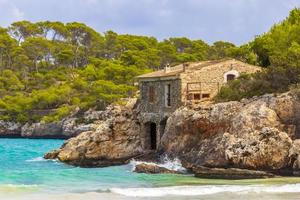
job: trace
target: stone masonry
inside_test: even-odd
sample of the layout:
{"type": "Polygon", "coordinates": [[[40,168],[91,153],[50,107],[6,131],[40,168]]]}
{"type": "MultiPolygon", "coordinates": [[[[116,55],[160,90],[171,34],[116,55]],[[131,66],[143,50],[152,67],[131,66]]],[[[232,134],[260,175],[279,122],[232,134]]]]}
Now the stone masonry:
{"type": "Polygon", "coordinates": [[[207,61],[191,63],[186,63],[172,67],[167,67],[163,70],[158,71],[139,76],[138,78],[139,82],[141,97],[139,120],[142,126],[141,134],[142,142],[142,147],[146,150],[156,150],[160,144],[160,140],[164,133],[165,126],[168,118],[177,108],[187,103],[195,103],[211,99],[218,93],[219,89],[229,81],[233,80],[242,74],[247,74],[254,73],[261,70],[261,67],[250,65],[234,59],[227,59],[225,60],[207,61]]]}

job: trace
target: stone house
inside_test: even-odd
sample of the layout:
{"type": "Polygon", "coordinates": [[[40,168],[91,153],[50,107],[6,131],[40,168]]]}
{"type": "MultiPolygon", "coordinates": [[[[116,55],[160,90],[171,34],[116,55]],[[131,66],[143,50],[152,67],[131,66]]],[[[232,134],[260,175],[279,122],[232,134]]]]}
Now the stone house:
{"type": "Polygon", "coordinates": [[[141,108],[140,120],[142,127],[141,135],[143,148],[147,150],[153,150],[157,149],[164,131],[168,117],[173,112],[179,107],[186,104],[197,103],[213,98],[218,92],[221,86],[245,73],[254,73],[261,70],[261,67],[250,65],[234,59],[224,59],[222,60],[197,62],[181,64],[173,67],[167,67],[163,70],[157,71],[139,76],[138,77],[141,97],[140,110],[141,108]]]}

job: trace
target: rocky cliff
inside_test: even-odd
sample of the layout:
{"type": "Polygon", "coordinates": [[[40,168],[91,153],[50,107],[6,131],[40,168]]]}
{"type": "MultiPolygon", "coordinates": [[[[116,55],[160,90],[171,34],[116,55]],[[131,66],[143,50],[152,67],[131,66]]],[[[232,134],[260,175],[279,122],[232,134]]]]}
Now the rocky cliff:
{"type": "Polygon", "coordinates": [[[21,137],[21,131],[22,125],[18,123],[2,121],[0,119],[0,137],[7,137],[12,138],[17,137],[21,137]]]}
{"type": "MultiPolygon", "coordinates": [[[[175,111],[168,119],[158,152],[182,160],[184,165],[198,174],[205,174],[196,170],[211,168],[220,174],[220,168],[245,169],[266,171],[277,174],[300,175],[300,140],[297,140],[300,132],[300,101],[297,95],[290,92],[278,96],[272,95],[267,95],[237,102],[230,102],[206,105],[184,106],[175,111]]],[[[67,141],[60,149],[47,154],[45,158],[57,158],[62,161],[71,164],[89,167],[105,166],[125,163],[129,159],[143,152],[140,145],[140,125],[138,119],[138,109],[134,109],[133,102],[128,107],[112,106],[102,113],[102,119],[94,123],[95,130],[85,132],[67,141]]],[[[242,173],[238,171],[238,175],[242,173]]]]}
{"type": "Polygon", "coordinates": [[[55,150],[45,155],[45,158],[52,159],[56,158],[63,162],[74,165],[84,167],[101,167],[124,164],[132,158],[142,153],[139,135],[140,133],[140,127],[139,123],[136,119],[136,114],[133,108],[136,100],[130,100],[126,106],[110,106],[98,116],[99,119],[92,124],[97,128],[95,130],[82,133],[76,137],[68,140],[59,150],[55,150]]]}
{"type": "Polygon", "coordinates": [[[79,115],[78,114],[79,109],[77,109],[67,117],[57,122],[43,123],[45,122],[33,123],[28,123],[24,124],[12,122],[0,121],[0,137],[9,138],[24,138],[45,139],[49,138],[54,139],[68,139],[76,136],[83,132],[91,131],[95,131],[98,125],[93,122],[99,120],[103,117],[103,111],[95,111],[93,108],[79,115]]]}
{"type": "Polygon", "coordinates": [[[285,174],[297,173],[299,169],[299,140],[296,140],[299,128],[300,116],[300,102],[297,96],[291,93],[287,93],[279,96],[267,95],[240,102],[231,102],[215,104],[206,106],[200,105],[193,107],[183,107],[177,110],[168,120],[166,131],[162,139],[161,151],[184,160],[191,166],[197,166],[229,168],[229,167],[260,170],[270,171],[274,173],[285,174]]]}

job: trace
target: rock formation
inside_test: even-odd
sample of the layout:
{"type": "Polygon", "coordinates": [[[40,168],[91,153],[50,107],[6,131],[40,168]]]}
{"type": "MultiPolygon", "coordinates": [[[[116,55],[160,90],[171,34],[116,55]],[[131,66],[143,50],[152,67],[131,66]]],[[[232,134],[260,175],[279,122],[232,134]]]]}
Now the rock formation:
{"type": "Polygon", "coordinates": [[[169,119],[167,124],[166,131],[162,139],[161,151],[196,165],[209,167],[226,168],[230,167],[271,171],[275,173],[283,173],[286,169],[290,169],[292,165],[297,166],[298,154],[295,150],[291,152],[291,148],[298,149],[298,146],[293,141],[297,136],[300,109],[298,109],[300,104],[298,97],[290,92],[279,96],[267,95],[240,102],[231,102],[215,104],[207,106],[200,105],[195,107],[183,107],[177,110],[169,119]],[[296,161],[291,161],[292,156],[296,161]]]}
{"type": "Polygon", "coordinates": [[[63,162],[78,166],[87,167],[101,167],[115,165],[119,165],[125,163],[142,152],[139,138],[140,126],[138,122],[134,118],[133,107],[136,103],[133,101],[124,106],[109,106],[106,111],[102,112],[99,120],[93,123],[97,128],[93,131],[89,131],[82,133],[76,137],[70,139],[58,150],[48,153],[44,158],[56,158],[63,162]]]}
{"type": "Polygon", "coordinates": [[[21,136],[21,129],[22,125],[19,123],[10,122],[2,121],[0,119],[0,137],[6,137],[10,138],[19,137],[21,136]]]}
{"type": "MultiPolygon", "coordinates": [[[[200,176],[207,176],[208,172],[219,177],[226,177],[229,173],[233,176],[247,177],[252,175],[256,177],[270,177],[269,173],[252,172],[247,170],[256,170],[265,171],[276,174],[295,175],[300,175],[300,143],[298,139],[300,131],[300,102],[297,95],[290,92],[279,95],[266,95],[249,99],[245,99],[240,102],[230,102],[214,104],[202,104],[191,106],[184,106],[176,110],[168,119],[158,152],[183,161],[184,166],[200,176]],[[240,171],[235,169],[247,169],[246,171],[240,171]]],[[[87,167],[93,167],[113,165],[126,163],[131,158],[145,152],[141,147],[141,140],[146,139],[140,137],[140,129],[138,109],[133,109],[134,102],[128,106],[111,106],[105,111],[93,115],[100,119],[93,123],[94,130],[85,132],[76,137],[69,140],[58,150],[46,155],[47,158],[57,158],[61,161],[71,164],[87,167]]],[[[151,168],[150,172],[156,172],[158,169],[151,168]]]]}
{"type": "Polygon", "coordinates": [[[143,163],[136,165],[134,171],[134,172],[139,173],[156,174],[176,174],[180,173],[180,172],[173,170],[168,169],[164,167],[162,167],[158,165],[152,164],[148,164],[143,163]]]}
{"type": "Polygon", "coordinates": [[[231,179],[235,180],[240,179],[251,179],[270,178],[274,178],[275,176],[276,175],[262,171],[249,170],[245,169],[231,168],[226,168],[228,169],[222,168],[211,168],[200,166],[196,166],[192,168],[192,170],[196,177],[203,178],[223,179],[231,179]]]}

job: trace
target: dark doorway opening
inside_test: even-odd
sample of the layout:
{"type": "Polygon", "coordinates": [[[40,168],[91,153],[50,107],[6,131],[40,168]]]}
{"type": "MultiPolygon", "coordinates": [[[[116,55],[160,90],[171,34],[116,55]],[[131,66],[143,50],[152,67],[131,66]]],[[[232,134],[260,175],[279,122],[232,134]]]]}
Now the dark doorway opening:
{"type": "Polygon", "coordinates": [[[151,123],[150,126],[150,146],[151,150],[156,150],[157,148],[157,127],[155,123],[151,123]]]}

